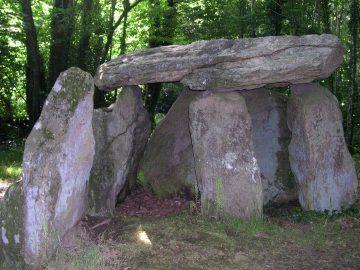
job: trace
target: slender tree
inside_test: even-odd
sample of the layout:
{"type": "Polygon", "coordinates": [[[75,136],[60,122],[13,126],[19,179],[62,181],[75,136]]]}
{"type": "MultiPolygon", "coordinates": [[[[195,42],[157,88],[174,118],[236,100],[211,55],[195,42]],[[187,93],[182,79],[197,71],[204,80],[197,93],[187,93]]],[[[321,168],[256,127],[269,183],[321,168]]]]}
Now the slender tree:
{"type": "Polygon", "coordinates": [[[351,146],[353,137],[354,119],[354,107],[356,95],[357,85],[356,81],[357,61],[357,54],[358,22],[358,0],[351,0],[350,5],[350,20],[349,24],[350,34],[350,55],[349,59],[350,65],[350,74],[348,100],[347,114],[346,129],[346,141],[349,146],[351,146]]]}
{"type": "MultiPolygon", "coordinates": [[[[160,46],[164,46],[172,44],[172,40],[174,35],[174,31],[176,22],[175,14],[176,16],[176,5],[174,0],[167,0],[167,5],[166,9],[163,13],[161,9],[161,4],[159,0],[149,0],[149,16],[151,19],[149,39],[149,47],[151,48],[160,46]]],[[[162,83],[154,83],[147,86],[147,94],[145,98],[145,106],[149,113],[151,122],[153,127],[155,126],[155,120],[156,108],[160,95],[162,88],[162,83]]]]}
{"type": "Polygon", "coordinates": [[[68,63],[70,47],[71,38],[74,27],[73,0],[54,0],[51,23],[51,40],[49,61],[48,74],[48,89],[50,90],[60,73],[68,68],[68,63]]]}
{"type": "Polygon", "coordinates": [[[246,28],[244,24],[244,18],[246,14],[246,0],[239,0],[239,15],[240,19],[239,24],[239,37],[242,38],[244,37],[245,33],[245,28],[246,28]]]}
{"type": "Polygon", "coordinates": [[[77,50],[77,65],[84,70],[88,70],[87,59],[90,44],[90,40],[91,34],[93,28],[92,27],[94,20],[92,19],[93,7],[93,0],[83,0],[82,5],[82,12],[81,29],[81,33],[79,43],[77,50]]]}
{"type": "Polygon", "coordinates": [[[26,66],[26,102],[27,111],[29,118],[30,126],[32,127],[40,115],[42,103],[42,92],[45,88],[45,79],[43,61],[39,49],[36,30],[34,22],[32,10],[31,5],[31,0],[21,0],[20,3],[22,11],[23,17],[27,61],[26,66]]]}
{"type": "Polygon", "coordinates": [[[281,31],[282,23],[283,15],[282,17],[282,12],[284,1],[285,0],[270,0],[268,3],[268,14],[270,21],[270,34],[275,36],[280,35],[281,31]]]}
{"type": "Polygon", "coordinates": [[[250,0],[250,33],[251,37],[255,37],[256,36],[255,29],[254,12],[254,10],[255,0],[250,0]]]}
{"type": "MultiPolygon", "coordinates": [[[[132,3],[129,2],[129,0],[124,0],[124,7],[123,11],[119,17],[116,21],[114,20],[115,10],[115,8],[111,16],[110,23],[108,27],[108,30],[106,36],[106,42],[104,47],[103,54],[101,60],[101,62],[105,62],[108,58],[109,51],[113,40],[114,34],[116,30],[121,24],[123,20],[133,8],[134,8],[144,0],[137,0],[132,3]]],[[[115,1],[111,2],[114,3],[114,2],[115,1]]]]}

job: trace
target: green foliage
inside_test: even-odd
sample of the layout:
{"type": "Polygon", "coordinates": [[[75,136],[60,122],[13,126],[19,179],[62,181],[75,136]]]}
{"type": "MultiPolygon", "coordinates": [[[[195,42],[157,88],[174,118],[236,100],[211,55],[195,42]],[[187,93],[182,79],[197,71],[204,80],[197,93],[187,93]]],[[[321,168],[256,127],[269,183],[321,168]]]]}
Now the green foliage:
{"type": "Polygon", "coordinates": [[[138,173],[137,178],[138,183],[142,186],[145,187],[147,185],[147,181],[145,180],[145,176],[143,171],[140,170],[138,173]]]}
{"type": "Polygon", "coordinates": [[[14,182],[18,180],[21,174],[21,167],[23,150],[23,146],[22,145],[11,148],[0,149],[0,184],[1,182],[5,183],[9,183],[14,182]]]}
{"type": "MultiPolygon", "coordinates": [[[[265,0],[180,0],[143,0],[129,12],[126,25],[122,21],[113,29],[115,22],[123,15],[125,1],[116,1],[116,5],[112,6],[112,1],[96,0],[90,8],[85,5],[85,0],[80,0],[67,10],[56,10],[64,13],[65,26],[73,23],[70,46],[68,54],[69,61],[68,66],[79,66],[78,55],[81,41],[85,34],[89,36],[84,69],[93,74],[103,59],[110,59],[120,55],[124,26],[126,31],[125,43],[127,53],[152,46],[171,44],[184,44],[203,39],[229,38],[229,39],[271,35],[298,35],[330,32],[339,36],[345,48],[344,62],[333,77],[322,82],[326,86],[328,86],[337,97],[345,119],[347,115],[349,80],[349,52],[350,40],[349,27],[350,1],[338,0],[330,0],[328,6],[322,5],[323,1],[305,0],[301,1],[265,0]],[[104,52],[105,44],[110,41],[109,52],[104,52]],[[109,39],[112,29],[114,35],[109,39]]],[[[11,0],[0,0],[0,81],[0,133],[2,140],[7,139],[15,126],[23,128],[27,120],[26,105],[27,98],[25,89],[26,81],[25,75],[26,55],[24,27],[19,1],[11,0]]],[[[54,1],[46,0],[32,1],[32,9],[40,51],[45,67],[45,73],[48,73],[51,40],[53,5],[54,1]]],[[[165,83],[154,113],[166,114],[175,99],[181,91],[183,87],[165,83]]],[[[360,113],[359,98],[357,93],[354,116],[354,139],[352,151],[357,153],[360,148],[360,113]]],[[[108,92],[101,101],[94,102],[102,106],[109,106],[114,100],[116,95],[108,92]]],[[[130,0],[131,6],[136,0],[130,0]]],[[[357,79],[359,85],[359,75],[357,79]]]]}

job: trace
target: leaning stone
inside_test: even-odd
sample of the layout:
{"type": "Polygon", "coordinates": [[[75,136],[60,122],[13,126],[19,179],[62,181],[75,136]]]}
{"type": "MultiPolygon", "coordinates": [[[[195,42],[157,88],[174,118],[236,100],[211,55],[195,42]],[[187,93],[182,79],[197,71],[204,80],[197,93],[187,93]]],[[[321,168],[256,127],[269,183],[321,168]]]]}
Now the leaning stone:
{"type": "Polygon", "coordinates": [[[174,195],[181,192],[183,188],[187,188],[189,192],[193,192],[196,182],[193,153],[189,127],[189,105],[199,94],[199,93],[185,89],[173,104],[163,120],[157,125],[147,145],[140,167],[139,176],[144,183],[150,185],[157,195],[163,197],[174,195]]]}
{"type": "Polygon", "coordinates": [[[141,96],[141,89],[136,86],[124,88],[117,98],[116,102],[108,108],[98,109],[94,111],[93,126],[96,144],[94,162],[89,183],[88,209],[88,213],[94,215],[107,215],[113,213],[117,201],[117,197],[121,190],[128,185],[133,185],[136,180],[136,174],[139,162],[150,134],[150,122],[148,114],[143,107],[141,96]]]}
{"type": "Polygon", "coordinates": [[[229,90],[254,89],[266,85],[270,86],[309,82],[327,77],[342,63],[343,49],[337,37],[332,35],[325,34],[323,35],[289,36],[278,36],[229,40],[224,39],[207,41],[200,41],[184,46],[174,45],[154,48],[127,54],[103,64],[99,67],[95,76],[95,83],[102,90],[110,90],[126,85],[134,85],[158,82],[171,82],[180,81],[193,90],[229,90]]]}
{"type": "Polygon", "coordinates": [[[251,120],[243,97],[236,92],[210,94],[205,92],[203,97],[192,102],[189,109],[190,119],[190,129],[195,159],[195,166],[198,183],[201,194],[201,204],[202,210],[205,214],[228,215],[248,219],[262,217],[263,195],[259,169],[256,158],[252,139],[251,120]]]}
{"type": "Polygon", "coordinates": [[[291,167],[299,187],[299,200],[301,205],[304,210],[328,211],[338,211],[351,205],[356,199],[356,193],[358,182],[353,161],[345,143],[342,124],[342,116],[335,96],[325,88],[317,84],[301,84],[292,86],[292,91],[288,106],[288,124],[292,133],[292,137],[289,149],[291,167]]]}
{"type": "Polygon", "coordinates": [[[264,201],[264,205],[271,203],[282,203],[297,199],[296,187],[290,167],[288,149],[288,145],[290,142],[290,132],[287,126],[286,117],[287,100],[286,96],[280,94],[274,91],[263,88],[240,93],[245,99],[252,123],[252,130],[254,147],[258,163],[261,173],[261,177],[263,185],[264,201]]]}
{"type": "Polygon", "coordinates": [[[41,115],[26,141],[23,160],[23,183],[9,191],[7,197],[8,201],[2,211],[3,237],[2,241],[4,250],[9,263],[14,263],[17,259],[14,255],[15,251],[24,256],[25,262],[33,268],[38,269],[43,262],[53,254],[63,236],[83,217],[86,199],[86,188],[93,160],[94,150],[94,140],[91,123],[93,111],[93,79],[89,74],[77,68],[72,68],[61,73],[48,97],[45,102],[41,115]],[[15,213],[14,209],[19,209],[15,213]]]}
{"type": "MultiPolygon", "coordinates": [[[[26,265],[24,259],[24,253],[23,246],[24,240],[23,219],[24,201],[23,184],[21,181],[10,186],[6,192],[2,202],[0,204],[0,231],[1,235],[0,242],[0,258],[3,257],[4,263],[8,264],[8,267],[12,267],[15,269],[26,269],[26,265]]],[[[0,269],[2,265],[0,261],[0,269]]]]}

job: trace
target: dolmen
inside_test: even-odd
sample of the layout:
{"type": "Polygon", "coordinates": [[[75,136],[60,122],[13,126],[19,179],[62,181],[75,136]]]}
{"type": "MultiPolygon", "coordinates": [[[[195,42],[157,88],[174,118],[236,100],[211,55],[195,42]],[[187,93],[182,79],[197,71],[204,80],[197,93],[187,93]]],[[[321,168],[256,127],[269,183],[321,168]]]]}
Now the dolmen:
{"type": "Polygon", "coordinates": [[[24,154],[22,179],[9,188],[0,207],[0,258],[14,269],[39,269],[56,250],[63,239],[86,214],[103,216],[112,215],[119,197],[124,195],[138,182],[151,188],[158,196],[165,197],[186,192],[200,201],[202,214],[221,218],[232,217],[250,220],[262,217],[264,205],[288,202],[297,198],[304,210],[336,212],[349,207],[356,199],[358,182],[353,162],[344,139],[341,112],[335,96],[318,82],[332,74],[341,65],[344,51],[337,37],[330,35],[308,35],[304,36],[285,36],[224,40],[200,41],[184,46],[175,45],[148,49],[124,55],[100,65],[94,78],[77,68],[71,68],[60,75],[44,104],[41,115],[26,141],[24,154]],[[167,114],[151,134],[149,115],[144,108],[139,85],[157,82],[179,82],[184,85],[184,89],[167,114]],[[122,87],[115,103],[109,107],[93,110],[94,83],[100,90],[109,91],[122,87]],[[277,89],[290,86],[290,94],[286,95],[277,89]]]}

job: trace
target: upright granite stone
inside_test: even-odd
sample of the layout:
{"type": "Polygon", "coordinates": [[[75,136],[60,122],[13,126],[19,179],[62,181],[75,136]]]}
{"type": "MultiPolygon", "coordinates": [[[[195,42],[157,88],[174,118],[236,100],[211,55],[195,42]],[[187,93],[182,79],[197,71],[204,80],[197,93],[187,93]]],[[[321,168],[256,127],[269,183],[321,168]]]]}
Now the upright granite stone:
{"type": "Polygon", "coordinates": [[[356,193],[358,182],[353,161],[345,143],[342,124],[342,116],[335,96],[325,88],[317,84],[301,84],[292,86],[292,91],[288,106],[288,125],[292,133],[292,137],[289,149],[291,167],[299,187],[299,200],[301,205],[304,210],[311,210],[322,211],[327,210],[331,211],[340,210],[349,206],[356,200],[356,193]]]}
{"type": "Polygon", "coordinates": [[[190,129],[195,159],[195,166],[199,189],[201,193],[201,200],[202,210],[205,214],[228,215],[248,219],[262,217],[263,197],[262,186],[259,169],[256,158],[252,139],[251,120],[243,97],[237,93],[219,93],[213,94],[205,92],[203,97],[192,102],[189,109],[190,119],[190,129]]]}
{"type": "Polygon", "coordinates": [[[89,183],[88,208],[88,213],[96,215],[107,215],[113,213],[117,200],[117,196],[123,188],[135,184],[137,170],[139,162],[150,134],[150,122],[149,117],[143,106],[141,95],[141,89],[136,86],[131,87],[125,87],[118,96],[116,102],[108,108],[102,108],[94,111],[93,126],[96,145],[94,162],[89,183]]]}
{"type": "Polygon", "coordinates": [[[287,97],[275,91],[262,88],[241,93],[245,100],[252,122],[252,131],[254,147],[258,163],[261,173],[261,177],[263,185],[264,201],[264,206],[268,203],[283,203],[288,201],[297,199],[296,187],[290,167],[288,149],[288,145],[290,142],[291,135],[286,122],[287,97]]]}
{"type": "Polygon", "coordinates": [[[1,228],[0,249],[0,260],[3,256],[4,262],[0,261],[0,270],[5,262],[9,267],[13,267],[15,269],[26,269],[26,265],[24,259],[23,245],[24,239],[23,221],[24,217],[22,213],[24,209],[23,205],[24,203],[23,182],[19,182],[10,186],[7,190],[3,200],[0,204],[0,224],[1,228]]]}
{"type": "Polygon", "coordinates": [[[103,64],[99,67],[95,76],[95,83],[102,90],[110,90],[126,85],[134,85],[158,82],[174,82],[179,81],[193,90],[227,91],[258,88],[266,85],[270,86],[309,82],[327,77],[342,63],[343,49],[337,37],[333,35],[324,34],[323,35],[289,36],[276,36],[230,40],[225,39],[205,41],[198,41],[188,45],[175,45],[148,49],[127,54],[103,64]]]}
{"type": "Polygon", "coordinates": [[[18,258],[24,258],[26,263],[36,270],[53,253],[63,237],[83,216],[86,204],[86,188],[93,160],[95,143],[92,130],[93,98],[94,85],[92,77],[87,73],[77,68],[72,68],[60,74],[60,75],[46,100],[40,117],[26,141],[23,160],[23,171],[22,182],[7,192],[5,205],[1,215],[2,249],[9,263],[14,264],[18,258]],[[13,211],[11,215],[7,213],[13,211]]]}
{"type": "Polygon", "coordinates": [[[157,195],[164,197],[173,195],[180,192],[185,187],[193,191],[196,184],[195,167],[189,127],[189,105],[199,94],[199,93],[185,89],[173,104],[163,120],[157,125],[147,145],[140,167],[139,176],[145,183],[150,185],[157,195]]]}

